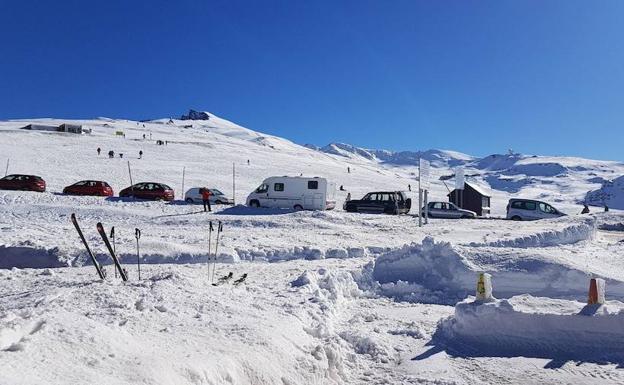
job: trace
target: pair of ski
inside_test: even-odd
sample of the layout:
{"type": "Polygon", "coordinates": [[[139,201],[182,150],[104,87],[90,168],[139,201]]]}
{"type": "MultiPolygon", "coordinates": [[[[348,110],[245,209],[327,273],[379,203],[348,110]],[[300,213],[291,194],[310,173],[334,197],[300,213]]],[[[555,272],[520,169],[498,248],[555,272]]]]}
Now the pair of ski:
{"type": "MultiPolygon", "coordinates": [[[[223,230],[223,225],[221,221],[217,221],[216,236],[216,241],[214,247],[214,252],[212,249],[212,234],[215,230],[212,221],[209,221],[208,254],[208,274],[209,280],[212,284],[212,286],[219,286],[229,282],[234,278],[233,272],[229,272],[228,274],[221,277],[215,282],[216,260],[217,260],[219,243],[220,237],[223,230]],[[210,269],[212,263],[212,274],[210,269]]],[[[246,280],[247,274],[243,274],[241,277],[233,281],[234,286],[238,286],[246,280]]]]}
{"type": "MultiPolygon", "coordinates": [[[[110,242],[102,224],[99,221],[96,226],[98,232],[102,238],[113,260],[115,267],[119,273],[123,281],[128,281],[127,271],[122,267],[118,258],[110,242]]],[[[74,213],[71,213],[71,220],[79,235],[96,269],[100,279],[105,279],[106,273],[101,264],[97,261],[84,236],[81,228],[74,213]]]]}
{"type": "MultiPolygon", "coordinates": [[[[211,284],[214,286],[219,286],[229,282],[232,281],[233,277],[233,272],[229,272],[227,275],[220,277],[218,281],[214,283],[211,284]]],[[[247,277],[247,273],[244,273],[237,279],[233,281],[233,286],[238,286],[244,282],[246,282],[245,281],[247,277]]]]}

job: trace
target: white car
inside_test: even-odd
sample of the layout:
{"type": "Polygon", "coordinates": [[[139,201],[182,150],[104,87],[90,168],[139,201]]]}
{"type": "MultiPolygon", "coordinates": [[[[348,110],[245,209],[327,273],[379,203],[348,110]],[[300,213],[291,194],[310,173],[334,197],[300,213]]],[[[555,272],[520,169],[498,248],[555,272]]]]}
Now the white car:
{"type": "MultiPolygon", "coordinates": [[[[454,204],[449,202],[428,202],[428,213],[429,217],[436,218],[458,219],[463,218],[476,218],[476,212],[459,208],[454,204]]],[[[425,213],[424,206],[422,210],[422,215],[426,214],[425,213]]]]}
{"type": "Polygon", "coordinates": [[[513,220],[533,220],[562,217],[566,215],[545,202],[527,199],[510,199],[507,208],[507,213],[506,218],[513,220]]]}
{"type": "MultiPolygon", "coordinates": [[[[209,188],[210,193],[211,191],[210,200],[209,198],[211,204],[233,204],[234,200],[231,198],[225,196],[221,191],[217,189],[209,188]]],[[[185,201],[188,203],[202,203],[203,201],[201,191],[202,187],[195,187],[188,190],[185,194],[185,201]]]]}

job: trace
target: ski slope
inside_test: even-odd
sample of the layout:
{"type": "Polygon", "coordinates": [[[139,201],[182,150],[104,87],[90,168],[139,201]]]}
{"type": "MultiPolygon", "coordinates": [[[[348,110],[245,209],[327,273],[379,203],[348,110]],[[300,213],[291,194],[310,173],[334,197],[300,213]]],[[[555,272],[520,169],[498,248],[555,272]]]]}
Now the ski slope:
{"type": "MultiPolygon", "coordinates": [[[[459,384],[560,383],[615,384],[624,382],[619,355],[600,360],[583,350],[590,332],[578,326],[560,338],[563,347],[576,348],[569,357],[543,347],[541,330],[514,351],[518,337],[505,339],[504,324],[481,345],[464,346],[479,337],[479,318],[470,318],[465,298],[474,293],[476,274],[484,270],[493,274],[494,294],[500,301],[482,308],[495,322],[518,322],[524,312],[542,314],[575,315],[585,299],[589,276],[606,278],[609,315],[621,312],[624,295],[624,215],[618,210],[577,215],[587,192],[624,173],[621,162],[508,154],[481,158],[446,150],[395,153],[336,144],[321,148],[303,145],[245,128],[209,113],[210,120],[161,119],[144,122],[104,118],[77,121],[42,119],[0,122],[0,163],[8,159],[9,173],[37,174],[47,181],[46,193],[0,191],[0,313],[0,383],[21,384],[372,384],[459,384]],[[503,216],[509,197],[541,198],[571,215],[554,220],[514,222],[497,219],[435,220],[420,229],[417,217],[345,213],[341,207],[348,191],[355,199],[369,191],[418,189],[418,156],[432,160],[431,200],[446,200],[447,186],[452,188],[454,167],[463,165],[469,180],[491,191],[494,218],[503,216]],[[338,209],[325,212],[293,212],[243,207],[246,195],[270,175],[324,176],[347,190],[338,192],[338,209]],[[170,203],[62,195],[63,187],[83,179],[105,179],[116,192],[130,185],[129,165],[133,182],[158,181],[174,187],[177,201],[170,203]],[[206,273],[208,222],[223,222],[216,274],[250,275],[244,285],[211,286],[206,273]],[[208,185],[235,197],[237,205],[204,213],[200,206],[181,203],[183,171],[185,189],[208,185]],[[118,252],[131,277],[127,284],[114,279],[110,260],[94,227],[100,221],[116,228],[118,252]],[[90,245],[108,272],[108,280],[99,282],[69,218],[75,212],[90,245]],[[56,124],[75,122],[93,130],[89,135],[20,130],[28,123],[56,124]],[[141,228],[142,281],[137,281],[134,228],[141,228]],[[125,156],[110,159],[105,155],[110,149],[125,156]],[[510,345],[512,349],[492,349],[493,345],[510,345]]],[[[608,337],[617,342],[623,333],[613,329],[608,337]]],[[[537,326],[543,318],[532,316],[537,326]]]]}

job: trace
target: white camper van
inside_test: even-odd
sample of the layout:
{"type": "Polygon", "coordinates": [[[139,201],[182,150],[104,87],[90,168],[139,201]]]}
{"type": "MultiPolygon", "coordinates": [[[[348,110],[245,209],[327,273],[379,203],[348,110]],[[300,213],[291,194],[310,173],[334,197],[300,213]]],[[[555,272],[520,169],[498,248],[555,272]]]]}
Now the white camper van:
{"type": "Polygon", "coordinates": [[[281,208],[285,209],[306,210],[330,210],[334,208],[336,203],[335,196],[335,183],[329,182],[325,178],[315,177],[311,178],[305,177],[295,177],[283,176],[281,177],[272,177],[265,179],[259,187],[247,197],[246,204],[252,207],[281,208]]]}

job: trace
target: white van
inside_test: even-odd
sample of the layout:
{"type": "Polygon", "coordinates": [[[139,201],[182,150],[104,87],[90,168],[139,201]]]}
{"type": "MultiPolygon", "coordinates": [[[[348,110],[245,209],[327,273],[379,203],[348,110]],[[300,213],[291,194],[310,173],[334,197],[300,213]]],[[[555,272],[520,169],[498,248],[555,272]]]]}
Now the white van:
{"type": "Polygon", "coordinates": [[[265,179],[259,187],[247,197],[246,204],[252,207],[281,208],[285,209],[306,210],[330,210],[334,208],[336,203],[335,194],[335,183],[329,182],[324,178],[316,177],[311,178],[305,177],[295,177],[283,176],[281,177],[272,177],[265,179]]]}
{"type": "Polygon", "coordinates": [[[510,199],[507,208],[507,219],[516,220],[533,220],[562,217],[566,215],[545,202],[528,199],[510,199]]]}

